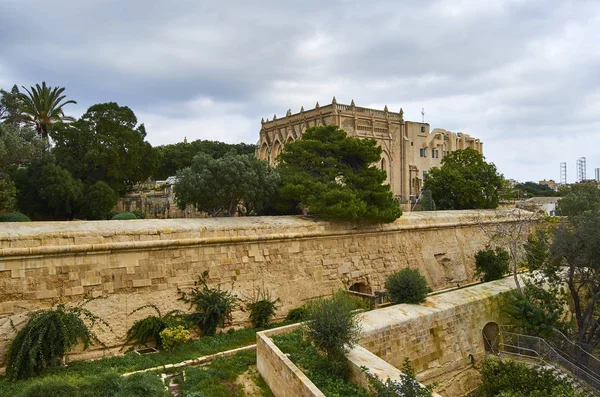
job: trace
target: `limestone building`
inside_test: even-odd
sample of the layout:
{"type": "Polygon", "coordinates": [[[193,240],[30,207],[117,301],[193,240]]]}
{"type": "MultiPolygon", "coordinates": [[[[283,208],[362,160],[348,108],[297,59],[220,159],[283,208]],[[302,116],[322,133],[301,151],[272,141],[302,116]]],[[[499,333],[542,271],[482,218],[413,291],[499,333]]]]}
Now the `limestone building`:
{"type": "Polygon", "coordinates": [[[258,158],[268,160],[270,164],[275,165],[276,159],[285,144],[300,138],[303,132],[310,127],[324,125],[335,125],[345,130],[349,136],[375,139],[383,151],[379,167],[386,171],[393,194],[404,202],[419,194],[422,187],[424,177],[429,169],[441,165],[442,158],[449,152],[460,149],[473,148],[482,154],[483,144],[480,140],[460,132],[456,133],[437,128],[430,131],[430,124],[411,121],[405,121],[402,108],[399,112],[391,112],[385,107],[383,111],[355,106],[354,100],[350,105],[338,104],[334,96],[332,103],[322,107],[317,103],[314,109],[308,110],[301,109],[299,113],[294,114],[288,109],[286,116],[278,119],[275,114],[272,120],[261,120],[261,128],[257,151],[258,158]]]}

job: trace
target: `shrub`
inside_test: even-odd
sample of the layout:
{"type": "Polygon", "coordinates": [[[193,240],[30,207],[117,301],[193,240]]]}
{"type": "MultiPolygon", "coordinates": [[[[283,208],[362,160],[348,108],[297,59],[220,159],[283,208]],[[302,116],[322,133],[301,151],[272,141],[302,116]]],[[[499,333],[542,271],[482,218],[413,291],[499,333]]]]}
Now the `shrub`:
{"type": "Polygon", "coordinates": [[[334,294],[330,299],[320,298],[312,301],[307,304],[307,324],[306,322],[307,335],[309,339],[317,349],[326,353],[329,363],[340,363],[340,372],[344,372],[346,360],[344,356],[347,349],[357,342],[360,335],[361,329],[356,317],[357,302],[341,290],[334,294]]]}
{"type": "Polygon", "coordinates": [[[51,379],[42,379],[36,382],[33,382],[30,386],[26,387],[24,391],[17,396],[20,397],[78,397],[77,388],[70,383],[68,379],[51,379]]]}
{"type": "Polygon", "coordinates": [[[113,216],[112,220],[129,220],[138,219],[133,213],[129,212],[122,212],[113,216]]]}
{"type": "Polygon", "coordinates": [[[125,344],[135,341],[135,346],[145,345],[150,338],[154,339],[158,348],[166,348],[163,344],[161,336],[161,332],[166,329],[171,327],[175,327],[181,324],[183,315],[180,311],[170,311],[163,316],[157,306],[151,304],[139,307],[131,312],[130,315],[147,308],[153,309],[157,314],[136,321],[127,332],[127,338],[125,344]]]}
{"type": "Polygon", "coordinates": [[[290,321],[297,322],[304,321],[306,318],[306,308],[304,305],[297,308],[291,309],[288,313],[285,319],[285,320],[290,321]]]}
{"type": "Polygon", "coordinates": [[[120,213],[118,211],[110,210],[106,218],[108,220],[112,220],[112,218],[118,214],[120,213]]]}
{"type": "Polygon", "coordinates": [[[480,250],[475,254],[476,268],[475,266],[477,276],[483,275],[483,281],[486,282],[500,279],[509,272],[509,254],[503,247],[496,247],[495,250],[487,246],[485,250],[480,250]]]}
{"type": "Polygon", "coordinates": [[[423,387],[417,380],[407,357],[405,358],[403,363],[402,374],[399,381],[395,381],[389,378],[384,384],[376,375],[373,375],[368,372],[366,374],[369,380],[369,389],[372,393],[372,397],[393,397],[397,396],[408,397],[429,397],[433,396],[433,386],[423,387]]]}
{"type": "Polygon", "coordinates": [[[118,196],[108,184],[102,181],[98,181],[85,189],[84,200],[81,210],[81,215],[88,219],[105,219],[113,207],[117,202],[118,196]]]}
{"type": "Polygon", "coordinates": [[[406,303],[418,304],[425,300],[427,295],[432,290],[428,287],[426,278],[420,273],[418,269],[414,269],[404,268],[398,272],[391,274],[387,279],[385,283],[385,287],[387,291],[389,299],[393,304],[406,303]]]}
{"type": "Polygon", "coordinates": [[[159,335],[162,347],[168,351],[172,351],[174,347],[175,347],[189,340],[190,338],[190,332],[181,325],[178,326],[166,328],[161,331],[159,335]]]}
{"type": "Polygon", "coordinates": [[[558,396],[565,397],[583,397],[584,394],[575,390],[568,384],[567,380],[560,379],[555,371],[550,369],[537,369],[531,368],[524,364],[507,360],[487,359],[483,364],[480,371],[482,376],[482,384],[474,393],[475,397],[517,396],[524,397],[558,396]]]}
{"type": "Polygon", "coordinates": [[[28,314],[29,319],[25,326],[17,333],[8,350],[6,374],[9,379],[14,380],[28,377],[39,373],[45,369],[59,364],[62,358],[67,354],[69,350],[80,342],[83,342],[85,348],[94,343],[101,343],[95,334],[91,330],[96,322],[106,323],[98,317],[82,307],[70,307],[60,304],[54,309],[48,309],[35,311],[28,314]],[[89,328],[85,321],[91,322],[89,328]]]}
{"type": "Polygon", "coordinates": [[[4,213],[0,214],[0,222],[31,222],[31,219],[25,215],[19,212],[13,212],[9,213],[4,213]]]}
{"type": "Polygon", "coordinates": [[[196,287],[192,288],[189,292],[178,290],[180,297],[179,299],[190,304],[190,308],[194,308],[195,312],[188,315],[188,319],[197,325],[202,331],[204,335],[211,336],[215,334],[218,326],[222,327],[226,325],[231,325],[232,317],[232,312],[237,306],[238,298],[229,291],[221,290],[220,286],[213,288],[208,287],[206,282],[208,275],[208,271],[204,271],[199,278],[200,288],[196,287]]]}
{"type": "Polygon", "coordinates": [[[114,397],[122,388],[124,378],[114,372],[110,372],[103,375],[92,378],[86,378],[83,380],[78,388],[79,393],[78,397],[96,397],[100,396],[105,397],[114,397]]]}
{"type": "Polygon", "coordinates": [[[136,216],[137,219],[145,219],[146,217],[146,213],[140,210],[140,209],[136,209],[131,212],[136,216]]]}
{"type": "Polygon", "coordinates": [[[250,312],[250,319],[254,328],[266,328],[268,325],[270,320],[275,314],[280,301],[279,298],[272,300],[268,291],[264,290],[258,290],[257,293],[247,305],[247,308],[250,312]]]}
{"type": "Polygon", "coordinates": [[[121,391],[114,397],[136,397],[140,396],[147,397],[164,397],[170,395],[165,390],[164,385],[160,378],[154,372],[148,372],[144,373],[139,373],[128,376],[123,381],[123,385],[121,391]]]}

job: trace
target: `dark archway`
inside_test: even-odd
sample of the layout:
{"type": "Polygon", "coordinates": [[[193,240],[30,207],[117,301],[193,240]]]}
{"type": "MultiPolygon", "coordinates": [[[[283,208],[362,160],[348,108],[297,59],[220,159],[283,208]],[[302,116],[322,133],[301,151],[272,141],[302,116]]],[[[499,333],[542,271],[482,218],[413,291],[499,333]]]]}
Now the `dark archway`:
{"type": "Polygon", "coordinates": [[[372,290],[370,286],[367,283],[363,282],[357,282],[353,284],[352,284],[349,289],[351,291],[367,294],[372,294],[372,290]]]}
{"type": "Polygon", "coordinates": [[[497,352],[498,348],[499,341],[498,339],[500,330],[498,324],[494,322],[488,322],[484,327],[482,331],[484,342],[485,352],[497,352]]]}

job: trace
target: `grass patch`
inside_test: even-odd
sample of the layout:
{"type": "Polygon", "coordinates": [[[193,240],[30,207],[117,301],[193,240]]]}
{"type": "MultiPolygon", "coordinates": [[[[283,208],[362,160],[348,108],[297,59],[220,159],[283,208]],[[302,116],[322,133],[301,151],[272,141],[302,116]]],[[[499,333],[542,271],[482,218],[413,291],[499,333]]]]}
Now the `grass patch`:
{"type": "MultiPolygon", "coordinates": [[[[256,365],[256,353],[253,351],[242,352],[230,357],[220,357],[213,360],[209,365],[201,367],[190,367],[185,370],[185,380],[182,385],[182,396],[186,396],[195,393],[201,394],[205,397],[246,397],[243,386],[236,382],[239,376],[249,370],[250,367],[256,365]]],[[[263,386],[257,383],[257,385],[260,389],[263,397],[273,396],[266,384],[261,378],[263,386]]]]}
{"type": "MultiPolygon", "coordinates": [[[[25,380],[9,381],[4,377],[0,377],[0,397],[16,396],[32,384],[42,379],[46,382],[51,383],[55,380],[59,382],[65,380],[75,384],[93,382],[96,377],[113,374],[120,374],[167,364],[172,364],[199,357],[256,343],[256,333],[261,329],[245,328],[229,333],[222,333],[210,337],[206,336],[199,339],[187,342],[177,347],[171,352],[161,352],[156,354],[140,355],[131,352],[122,356],[110,357],[93,361],[74,361],[66,368],[56,366],[39,377],[25,380]]],[[[281,326],[281,322],[272,326],[281,326]]]]}
{"type": "Polygon", "coordinates": [[[370,397],[369,392],[341,377],[335,376],[336,368],[332,368],[331,364],[327,361],[326,357],[321,354],[305,339],[301,329],[294,332],[285,334],[277,335],[272,338],[274,342],[284,353],[289,354],[289,357],[324,394],[328,397],[345,397],[349,396],[362,397],[370,397]]]}

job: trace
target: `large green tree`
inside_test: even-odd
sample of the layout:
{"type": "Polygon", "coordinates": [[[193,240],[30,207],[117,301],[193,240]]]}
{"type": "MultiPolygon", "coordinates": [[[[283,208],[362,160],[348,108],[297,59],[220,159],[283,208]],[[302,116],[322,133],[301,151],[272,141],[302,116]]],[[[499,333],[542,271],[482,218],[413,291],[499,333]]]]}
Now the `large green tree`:
{"type": "Polygon", "coordinates": [[[26,93],[19,92],[17,96],[20,102],[19,107],[20,114],[19,121],[23,122],[35,128],[42,138],[47,139],[50,125],[67,121],[75,121],[71,116],[65,116],[63,107],[69,104],[76,104],[77,102],[73,100],[65,100],[64,87],[51,87],[42,82],[42,85],[37,84],[29,89],[23,87],[26,93]]]}
{"type": "Polygon", "coordinates": [[[132,189],[134,185],[147,179],[153,172],[157,165],[157,157],[151,145],[145,140],[146,134],[143,124],[138,125],[137,119],[133,111],[128,106],[119,106],[116,102],[92,105],[76,122],[61,126],[52,134],[55,144],[53,152],[59,165],[69,170],[74,177],[80,179],[89,187],[99,181],[104,181],[116,192],[123,194],[132,189]]]}
{"type": "Polygon", "coordinates": [[[361,139],[347,136],[346,132],[335,126],[321,126],[307,129],[300,140],[286,144],[278,159],[278,170],[281,175],[280,206],[285,203],[291,206],[299,204],[311,213],[328,219],[355,222],[383,223],[395,221],[401,214],[400,206],[395,201],[388,185],[384,184],[386,173],[375,166],[380,160],[382,150],[373,139],[361,139]]]}
{"type": "Polygon", "coordinates": [[[20,107],[19,92],[18,88],[15,84],[10,92],[0,89],[0,123],[4,122],[9,123],[18,123],[20,119],[20,107]]]}
{"type": "Polygon", "coordinates": [[[437,209],[453,209],[457,210],[468,209],[492,209],[497,207],[501,196],[505,188],[505,181],[502,175],[498,173],[495,164],[486,162],[482,154],[473,149],[469,148],[448,153],[442,160],[442,166],[430,169],[426,176],[423,190],[430,190],[437,209]]]}
{"type": "Polygon", "coordinates": [[[233,153],[229,153],[223,157],[215,159],[206,154],[202,153],[194,158],[192,165],[177,172],[177,182],[174,187],[175,198],[179,208],[184,209],[188,205],[193,205],[199,210],[214,216],[232,216],[237,213],[241,215],[249,215],[259,213],[276,191],[278,176],[268,165],[265,161],[256,159],[254,155],[237,155],[233,153]]]}
{"type": "Polygon", "coordinates": [[[589,183],[581,183],[562,188],[561,192],[563,196],[558,202],[556,214],[560,216],[574,216],[582,214],[588,211],[596,212],[600,212],[600,191],[594,182],[589,183]]]}

